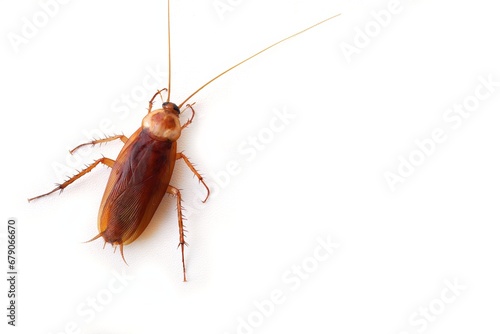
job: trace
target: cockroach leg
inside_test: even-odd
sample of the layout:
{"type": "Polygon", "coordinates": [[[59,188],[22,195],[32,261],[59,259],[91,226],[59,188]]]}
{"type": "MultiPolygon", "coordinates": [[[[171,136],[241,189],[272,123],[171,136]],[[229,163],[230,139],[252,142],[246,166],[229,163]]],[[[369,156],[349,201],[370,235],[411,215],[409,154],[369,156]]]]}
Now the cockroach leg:
{"type": "Polygon", "coordinates": [[[180,159],[184,159],[183,160],[185,163],[196,176],[199,180],[204,186],[206,188],[207,192],[206,198],[201,202],[205,203],[206,202],[210,194],[210,190],[209,188],[204,181],[203,178],[200,173],[196,170],[194,166],[185,155],[181,152],[180,152],[176,154],[176,160],[180,159]]]}
{"type": "Polygon", "coordinates": [[[157,96],[161,94],[162,91],[168,91],[167,88],[163,88],[163,89],[157,91],[153,96],[149,102],[148,114],[150,111],[151,113],[151,111],[153,104],[154,101],[157,96]]]}
{"type": "Polygon", "coordinates": [[[180,113],[182,114],[186,109],[190,108],[192,111],[192,106],[196,104],[196,102],[194,102],[190,104],[185,105],[187,106],[183,108],[180,113]]]}
{"type": "Polygon", "coordinates": [[[90,142],[81,144],[69,151],[71,153],[69,154],[74,154],[75,151],[84,146],[91,145],[93,146],[97,144],[101,144],[107,142],[119,139],[125,144],[128,139],[129,138],[124,135],[113,135],[115,136],[110,136],[103,139],[97,139],[90,142]]]}
{"type": "Polygon", "coordinates": [[[88,173],[100,163],[107,165],[107,166],[112,168],[115,162],[114,160],[107,158],[103,157],[95,161],[84,169],[79,172],[61,184],[58,184],[56,188],[49,192],[32,198],[28,199],[29,203],[31,201],[48,195],[59,190],[61,191],[69,185],[84,175],[88,173]]]}
{"type": "MultiPolygon", "coordinates": [[[[192,114],[192,115],[184,125],[182,125],[181,130],[182,130],[188,126],[190,124],[191,124],[194,118],[195,114],[194,108],[192,106],[197,102],[193,102],[195,103],[185,105],[187,110],[188,107],[191,110],[192,114]]],[[[183,109],[182,113],[184,111],[183,109]]]]}
{"type": "Polygon", "coordinates": [[[182,202],[181,195],[179,189],[169,185],[166,192],[176,197],[177,201],[178,224],[179,226],[179,238],[180,236],[179,246],[181,247],[182,259],[184,282],[186,282],[186,273],[184,255],[184,245],[188,245],[187,244],[184,239],[185,237],[184,232],[185,232],[183,224],[183,220],[182,209],[181,200],[182,202]]]}

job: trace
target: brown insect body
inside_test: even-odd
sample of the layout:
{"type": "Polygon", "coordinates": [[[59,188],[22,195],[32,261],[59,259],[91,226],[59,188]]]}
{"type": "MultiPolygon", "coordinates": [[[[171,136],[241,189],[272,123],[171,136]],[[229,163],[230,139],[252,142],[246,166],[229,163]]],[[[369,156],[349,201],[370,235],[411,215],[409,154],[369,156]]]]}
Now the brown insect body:
{"type": "Polygon", "coordinates": [[[178,107],[170,103],[175,108],[167,108],[156,110],[146,116],[142,126],[128,140],[116,159],[103,196],[98,217],[99,236],[102,236],[105,242],[120,246],[129,244],[139,237],[148,225],[168,188],[176,160],[177,139],[180,134],[180,125],[178,119],[178,107]]]}
{"type": "Polygon", "coordinates": [[[185,155],[177,152],[177,140],[180,136],[183,129],[187,127],[193,120],[195,113],[191,105],[186,105],[192,112],[192,117],[181,127],[179,119],[180,109],[174,103],[168,102],[163,103],[161,109],[151,111],[154,100],[165,88],[155,94],[150,101],[148,113],[143,119],[142,125],[130,138],[120,135],[96,140],[78,146],[69,152],[74,152],[82,146],[98,144],[118,139],[122,140],[125,144],[117,157],[116,161],[105,157],[97,160],[86,168],[64,182],[48,193],[29,199],[29,201],[48,195],[58,190],[62,190],[101,163],[111,167],[112,169],[101,203],[98,216],[98,227],[99,233],[89,241],[95,240],[102,237],[105,242],[119,248],[124,262],[123,246],[131,243],[139,237],[149,224],[165,193],[169,193],[177,197],[177,208],[179,231],[179,245],[181,249],[184,277],[186,281],[184,254],[184,231],[181,202],[181,192],[169,184],[174,168],[176,160],[182,159],[208,191],[203,203],[207,200],[210,192],[202,177],[196,170],[185,155]]]}

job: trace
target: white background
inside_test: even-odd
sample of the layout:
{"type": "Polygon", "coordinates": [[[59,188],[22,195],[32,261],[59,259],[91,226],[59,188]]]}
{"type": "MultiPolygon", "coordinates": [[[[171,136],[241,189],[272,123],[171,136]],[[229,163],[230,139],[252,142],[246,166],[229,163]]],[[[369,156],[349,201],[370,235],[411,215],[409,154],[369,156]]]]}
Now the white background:
{"type": "MultiPolygon", "coordinates": [[[[6,282],[1,283],[2,327],[13,333],[143,333],[153,331],[184,333],[274,333],[278,332],[357,333],[444,333],[499,332],[500,290],[499,250],[500,157],[500,86],[455,130],[442,119],[447,109],[474,95],[480,76],[500,82],[500,60],[498,6],[485,0],[469,3],[401,0],[401,10],[348,62],[341,49],[342,42],[353,45],[358,33],[375,22],[371,12],[388,9],[388,1],[276,0],[233,1],[233,9],[220,18],[211,1],[172,1],[172,101],[179,103],[207,80],[256,51],[323,18],[341,12],[342,16],[263,54],[212,84],[190,101],[196,101],[197,117],[179,140],[179,145],[205,176],[214,193],[205,205],[198,205],[204,190],[180,162],[171,183],[183,190],[186,210],[188,282],[183,284],[174,199],[166,197],[145,233],[124,251],[129,267],[108,247],[102,251],[102,240],[82,244],[96,234],[97,211],[109,171],[102,165],[63,192],[28,204],[26,199],[49,190],[64,178],[53,166],[81,168],[103,154],[114,159],[122,144],[118,142],[95,148],[93,153],[70,165],[68,150],[88,139],[84,133],[94,134],[104,120],[114,133],[130,134],[139,126],[152,90],[126,115],[114,112],[124,94],[138,93],[149,68],[167,69],[167,1],[73,1],[61,5],[52,19],[15,52],[7,33],[21,34],[24,17],[31,18],[42,9],[37,1],[2,2],[0,10],[2,35],[1,89],[2,159],[2,221],[15,216],[18,221],[18,327],[14,330],[5,324],[6,282]],[[406,159],[418,148],[414,141],[428,139],[437,127],[445,131],[446,139],[392,192],[383,174],[397,171],[400,156],[406,159]],[[295,117],[253,156],[242,154],[237,147],[249,147],[249,137],[267,133],[275,110],[286,110],[295,117]],[[311,257],[319,246],[318,239],[337,241],[341,246],[319,263],[311,257]],[[262,316],[255,304],[269,298],[275,289],[284,296],[262,316]],[[238,162],[237,174],[216,183],[230,161],[238,162]],[[299,278],[289,270],[304,263],[309,277],[299,278]],[[464,286],[457,297],[447,290],[447,281],[464,286]],[[118,272],[131,277],[124,286],[113,278],[118,272]],[[90,311],[92,297],[97,300],[99,311],[90,311]],[[443,303],[442,291],[453,302],[443,303]],[[429,320],[419,314],[429,308],[429,320]]],[[[3,223],[1,267],[6,272],[5,229],[3,223]]]]}

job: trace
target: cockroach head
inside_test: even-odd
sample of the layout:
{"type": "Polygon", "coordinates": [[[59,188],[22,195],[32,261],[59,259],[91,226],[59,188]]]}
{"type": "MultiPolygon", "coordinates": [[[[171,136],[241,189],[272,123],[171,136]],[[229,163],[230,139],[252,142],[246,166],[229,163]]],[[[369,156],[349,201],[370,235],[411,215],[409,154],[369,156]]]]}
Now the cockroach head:
{"type": "Polygon", "coordinates": [[[162,109],[158,109],[150,112],[143,118],[142,125],[143,129],[146,129],[151,137],[157,140],[164,141],[176,141],[180,137],[181,131],[181,127],[179,119],[180,110],[179,110],[178,106],[170,102],[166,102],[162,104],[162,109]]]}
{"type": "Polygon", "coordinates": [[[163,101],[162,106],[165,110],[172,110],[176,112],[178,116],[180,114],[180,110],[178,106],[175,104],[171,102],[164,102],[163,101]]]}

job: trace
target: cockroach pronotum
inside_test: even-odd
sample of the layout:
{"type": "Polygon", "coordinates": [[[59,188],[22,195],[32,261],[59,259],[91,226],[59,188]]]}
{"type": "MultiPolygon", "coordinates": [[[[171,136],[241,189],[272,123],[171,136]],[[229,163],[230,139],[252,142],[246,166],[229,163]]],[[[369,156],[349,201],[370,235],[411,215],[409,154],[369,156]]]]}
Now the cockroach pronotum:
{"type": "Polygon", "coordinates": [[[203,178],[184,154],[177,151],[177,141],[183,131],[192,121],[195,115],[192,105],[186,103],[195,95],[208,85],[223,75],[267,50],[283,42],[332,19],[340,14],[335,15],[285,38],[265,48],[222,72],[201,86],[190,95],[178,106],[170,101],[171,73],[170,46],[170,1],[168,1],[168,87],[157,91],[150,100],[147,115],[143,118],[141,126],[128,138],[123,135],[112,136],[82,144],[70,151],[71,154],[83,146],[99,144],[119,139],[125,144],[115,160],[106,157],[100,158],[49,192],[29,199],[31,201],[50,194],[57,191],[61,191],[98,165],[103,164],[112,168],[101,203],[98,215],[98,234],[91,241],[102,237],[105,242],[120,248],[121,256],[126,264],[123,252],[123,246],[131,243],[138,238],[150,222],[164,195],[168,193],[176,197],[181,252],[184,282],[186,279],[186,272],[184,254],[185,239],[182,212],[180,190],[169,184],[176,161],[182,159],[206,189],[207,193],[203,203],[209,198],[210,191],[203,178]],[[165,91],[168,97],[160,109],[152,110],[153,101],[165,91]],[[182,126],[180,123],[179,116],[184,105],[190,110],[191,116],[182,126]]]}

